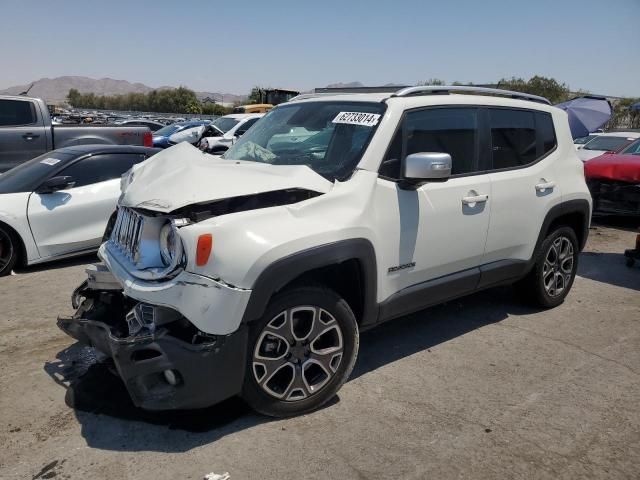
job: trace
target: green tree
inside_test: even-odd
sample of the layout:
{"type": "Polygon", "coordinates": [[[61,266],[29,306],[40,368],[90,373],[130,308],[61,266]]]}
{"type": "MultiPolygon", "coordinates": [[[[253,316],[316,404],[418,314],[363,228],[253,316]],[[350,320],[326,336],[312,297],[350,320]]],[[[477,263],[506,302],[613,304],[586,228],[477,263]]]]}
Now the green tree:
{"type": "MultiPolygon", "coordinates": [[[[106,96],[97,96],[93,93],[82,94],[75,89],[71,89],[67,97],[69,102],[73,107],[118,110],[129,110],[174,113],[203,113],[203,106],[198,100],[194,91],[184,87],[173,89],[154,90],[147,94],[139,93],[130,93],[122,95],[106,96]]],[[[225,112],[221,106],[217,111],[225,112]]]]}
{"type": "Polygon", "coordinates": [[[541,96],[550,100],[553,104],[565,101],[570,98],[570,94],[568,86],[563,83],[559,83],[556,79],[536,75],[528,80],[514,77],[510,79],[502,79],[498,82],[497,87],[503,89],[516,91],[541,96]]]}
{"type": "Polygon", "coordinates": [[[79,91],[73,88],[68,91],[67,99],[70,105],[75,107],[80,105],[78,105],[81,95],[79,91]]]}
{"type": "Polygon", "coordinates": [[[442,86],[446,84],[445,81],[437,78],[430,78],[426,80],[418,83],[417,85],[420,86],[442,86]]]}
{"type": "Polygon", "coordinates": [[[262,88],[257,86],[256,86],[254,87],[253,87],[247,98],[246,103],[249,104],[257,104],[262,103],[262,88]]]}

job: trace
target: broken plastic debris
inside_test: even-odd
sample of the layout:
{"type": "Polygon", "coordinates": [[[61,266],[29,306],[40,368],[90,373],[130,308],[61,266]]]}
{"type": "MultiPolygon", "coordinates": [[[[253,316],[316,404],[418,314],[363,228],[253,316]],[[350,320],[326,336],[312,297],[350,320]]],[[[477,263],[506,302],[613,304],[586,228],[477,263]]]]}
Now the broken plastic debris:
{"type": "Polygon", "coordinates": [[[222,474],[217,474],[213,472],[209,473],[210,474],[205,475],[204,480],[229,480],[231,475],[227,472],[226,472],[222,474]]]}

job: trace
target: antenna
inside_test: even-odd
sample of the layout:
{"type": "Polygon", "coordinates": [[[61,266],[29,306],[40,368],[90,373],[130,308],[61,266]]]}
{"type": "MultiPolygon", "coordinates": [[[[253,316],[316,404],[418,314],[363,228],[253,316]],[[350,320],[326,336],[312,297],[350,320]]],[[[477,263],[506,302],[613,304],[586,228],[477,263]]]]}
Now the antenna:
{"type": "Polygon", "coordinates": [[[19,96],[24,96],[28,95],[28,94],[31,89],[35,84],[35,82],[33,82],[26,91],[19,93],[19,96]]]}

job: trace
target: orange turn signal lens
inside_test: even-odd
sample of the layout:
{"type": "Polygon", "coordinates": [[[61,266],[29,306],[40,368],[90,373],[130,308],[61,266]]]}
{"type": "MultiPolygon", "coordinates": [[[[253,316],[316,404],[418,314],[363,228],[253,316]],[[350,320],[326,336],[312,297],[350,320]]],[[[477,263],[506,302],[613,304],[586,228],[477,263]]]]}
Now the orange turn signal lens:
{"type": "Polygon", "coordinates": [[[197,247],[196,252],[196,266],[202,266],[206,265],[209,259],[211,252],[213,243],[212,234],[203,234],[198,237],[197,247]]]}

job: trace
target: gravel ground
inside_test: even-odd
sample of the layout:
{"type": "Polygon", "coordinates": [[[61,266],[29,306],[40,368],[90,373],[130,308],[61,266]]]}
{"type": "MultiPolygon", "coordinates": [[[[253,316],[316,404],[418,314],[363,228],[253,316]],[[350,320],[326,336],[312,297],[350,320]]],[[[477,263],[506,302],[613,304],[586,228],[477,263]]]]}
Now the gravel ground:
{"type": "Polygon", "coordinates": [[[71,313],[69,294],[84,278],[84,266],[96,260],[92,257],[25,270],[0,282],[0,479],[200,479],[209,472],[230,472],[231,479],[460,478],[640,478],[640,268],[627,269],[621,252],[635,241],[633,232],[601,225],[592,229],[573,290],[563,305],[551,311],[534,310],[518,304],[510,288],[495,289],[403,318],[361,335],[361,354],[352,377],[329,406],[308,416],[276,421],[253,414],[236,398],[204,411],[152,414],[133,408],[120,382],[95,360],[90,350],[79,347],[55,327],[56,315],[71,313]]]}

